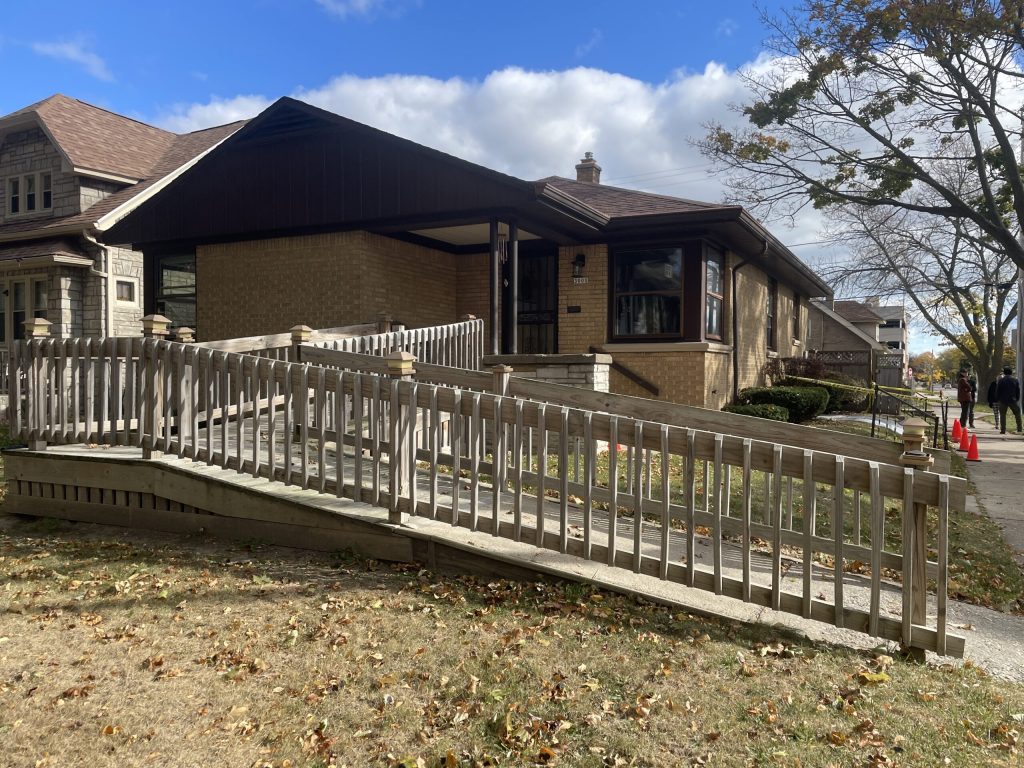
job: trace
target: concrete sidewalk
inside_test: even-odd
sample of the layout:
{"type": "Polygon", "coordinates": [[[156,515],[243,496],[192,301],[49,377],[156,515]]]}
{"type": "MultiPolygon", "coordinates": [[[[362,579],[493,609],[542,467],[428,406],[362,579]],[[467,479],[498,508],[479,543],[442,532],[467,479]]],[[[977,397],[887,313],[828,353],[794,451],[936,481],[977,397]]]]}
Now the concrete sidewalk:
{"type": "MultiPolygon", "coordinates": [[[[1024,569],[1024,436],[1009,431],[1004,436],[994,427],[990,415],[983,418],[976,418],[976,429],[972,431],[978,436],[980,462],[968,462],[968,477],[976,489],[975,496],[969,495],[967,510],[975,513],[984,512],[1000,525],[1019,565],[1024,569]]],[[[1008,413],[1010,430],[1016,426],[1013,415],[1008,413]]]]}

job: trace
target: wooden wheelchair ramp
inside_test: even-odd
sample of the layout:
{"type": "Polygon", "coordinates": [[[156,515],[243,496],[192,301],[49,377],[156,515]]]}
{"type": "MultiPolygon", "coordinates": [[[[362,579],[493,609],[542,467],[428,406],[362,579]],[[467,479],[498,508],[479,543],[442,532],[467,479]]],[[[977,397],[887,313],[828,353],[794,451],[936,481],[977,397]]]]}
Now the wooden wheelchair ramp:
{"type": "Polygon", "coordinates": [[[946,632],[948,511],[964,507],[963,480],[859,457],[639,418],[635,403],[617,413],[614,395],[601,411],[572,406],[575,396],[545,385],[543,400],[510,395],[509,377],[493,377],[495,392],[480,391],[482,373],[428,364],[429,380],[418,380],[409,352],[390,359],[327,350],[304,364],[153,339],[90,342],[35,340],[17,347],[12,365],[12,426],[34,450],[8,453],[11,511],[171,530],[202,531],[320,549],[354,548],[376,558],[416,559],[462,567],[556,573],[729,616],[728,603],[769,609],[940,654],[963,655],[964,639],[946,632]],[[665,597],[678,585],[700,599],[665,597]]]}

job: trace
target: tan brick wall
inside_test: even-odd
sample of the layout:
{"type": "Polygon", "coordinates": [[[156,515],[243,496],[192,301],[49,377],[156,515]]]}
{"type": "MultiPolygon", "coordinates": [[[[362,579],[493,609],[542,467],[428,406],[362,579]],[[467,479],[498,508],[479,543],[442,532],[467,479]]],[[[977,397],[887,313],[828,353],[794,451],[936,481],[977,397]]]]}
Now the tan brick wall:
{"type": "Polygon", "coordinates": [[[704,354],[705,379],[705,396],[704,407],[718,409],[732,401],[732,392],[731,388],[732,376],[732,357],[731,352],[708,352],[704,354]]]}
{"type": "MultiPolygon", "coordinates": [[[[705,370],[706,354],[701,351],[675,352],[623,352],[616,349],[612,354],[613,360],[623,365],[659,388],[657,399],[671,402],[704,407],[707,398],[706,391],[705,370]]],[[[650,398],[655,396],[612,368],[610,387],[614,393],[650,398]]]]}
{"type": "Polygon", "coordinates": [[[459,255],[455,259],[457,273],[456,296],[456,306],[458,317],[470,314],[484,321],[485,350],[489,351],[490,337],[490,284],[489,256],[486,252],[481,254],[459,255]]]}
{"type": "MultiPolygon", "coordinates": [[[[763,368],[769,356],[764,323],[768,288],[768,275],[752,265],[746,265],[737,275],[738,336],[738,355],[739,389],[764,385],[763,368]]],[[[792,336],[792,319],[794,307],[793,290],[779,283],[776,313],[776,350],[771,354],[783,357],[801,356],[805,348],[803,344],[794,343],[792,336]]],[[[801,299],[801,334],[807,334],[806,298],[801,299]]],[[[730,312],[729,317],[730,326],[732,321],[730,312]]]]}
{"type": "Polygon", "coordinates": [[[609,268],[608,247],[603,245],[560,247],[558,257],[559,295],[558,318],[558,352],[564,354],[587,353],[591,345],[601,345],[607,341],[609,268]],[[587,256],[584,271],[587,281],[583,284],[575,284],[572,275],[572,263],[579,252],[587,256]],[[581,312],[571,314],[566,310],[570,306],[580,306],[581,312]]]}
{"type": "Polygon", "coordinates": [[[299,323],[321,328],[372,321],[383,310],[411,327],[454,322],[457,318],[455,293],[456,275],[455,256],[367,232],[346,232],[202,246],[197,249],[197,320],[199,336],[205,340],[282,332],[299,323]]]}

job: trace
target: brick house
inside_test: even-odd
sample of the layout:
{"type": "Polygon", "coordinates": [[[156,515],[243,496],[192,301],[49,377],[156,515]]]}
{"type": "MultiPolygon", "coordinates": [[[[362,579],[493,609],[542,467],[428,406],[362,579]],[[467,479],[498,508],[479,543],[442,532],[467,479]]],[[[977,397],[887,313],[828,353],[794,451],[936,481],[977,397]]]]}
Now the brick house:
{"type": "Polygon", "coordinates": [[[10,342],[23,336],[25,320],[42,317],[51,322],[51,334],[61,337],[131,335],[140,334],[142,253],[102,243],[102,234],[117,218],[126,214],[211,147],[238,128],[240,124],[178,135],[61,95],[56,95],[0,118],[0,353],[5,353],[10,342]]]}
{"type": "Polygon", "coordinates": [[[145,255],[145,308],[191,326],[192,317],[177,315],[167,296],[195,302],[195,327],[201,340],[280,332],[299,323],[321,328],[365,321],[385,310],[410,327],[452,322],[469,313],[485,319],[490,353],[502,355],[606,353],[612,357],[611,391],[717,408],[731,400],[738,388],[760,383],[762,366],[771,355],[800,356],[806,344],[808,299],[831,294],[827,285],[741,207],[705,203],[600,185],[600,167],[589,154],[576,166],[577,178],[518,179],[428,148],[286,97],[275,103],[104,234],[104,243],[128,244],[145,255]]]}

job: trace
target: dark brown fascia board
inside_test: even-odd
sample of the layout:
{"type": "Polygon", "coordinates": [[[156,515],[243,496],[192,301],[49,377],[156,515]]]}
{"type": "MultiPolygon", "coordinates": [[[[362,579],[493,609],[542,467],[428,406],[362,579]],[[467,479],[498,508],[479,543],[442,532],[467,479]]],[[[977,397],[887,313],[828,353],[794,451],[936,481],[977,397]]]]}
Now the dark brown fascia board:
{"type": "Polygon", "coordinates": [[[740,221],[743,226],[756,236],[763,239],[770,250],[774,251],[777,255],[819,291],[814,297],[832,297],[833,293],[832,288],[826,283],[806,264],[748,213],[743,209],[740,221]]]}
{"type": "Polygon", "coordinates": [[[581,223],[595,230],[603,229],[612,221],[610,217],[573,196],[554,186],[545,182],[535,182],[535,188],[538,200],[545,205],[564,215],[569,215],[581,223]]]}
{"type": "Polygon", "coordinates": [[[76,235],[81,236],[83,232],[90,230],[91,226],[84,226],[80,223],[77,225],[70,225],[46,229],[26,230],[16,232],[4,233],[0,233],[0,242],[11,242],[23,240],[33,240],[46,239],[68,235],[76,235]]]}
{"type": "Polygon", "coordinates": [[[754,258],[770,267],[769,253],[776,255],[803,280],[809,296],[832,296],[832,289],[825,282],[741,206],[723,206],[714,209],[662,214],[654,214],[614,217],[604,229],[613,239],[620,240],[627,234],[635,236],[642,233],[654,236],[684,227],[690,228],[709,225],[734,223],[739,225],[748,235],[763,244],[764,254],[757,254],[754,258]]]}

